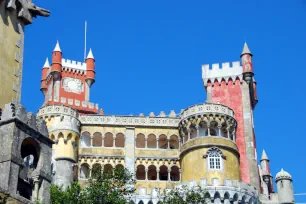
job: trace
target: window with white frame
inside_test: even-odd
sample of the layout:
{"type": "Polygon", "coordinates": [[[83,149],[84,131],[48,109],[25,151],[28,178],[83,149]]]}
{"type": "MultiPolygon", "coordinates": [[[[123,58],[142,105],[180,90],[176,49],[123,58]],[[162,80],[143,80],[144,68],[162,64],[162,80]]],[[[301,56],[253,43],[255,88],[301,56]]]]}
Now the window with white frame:
{"type": "Polygon", "coordinates": [[[212,148],[208,150],[206,155],[203,156],[207,159],[208,170],[222,170],[222,162],[223,162],[222,158],[224,157],[220,149],[216,148],[212,148]]]}

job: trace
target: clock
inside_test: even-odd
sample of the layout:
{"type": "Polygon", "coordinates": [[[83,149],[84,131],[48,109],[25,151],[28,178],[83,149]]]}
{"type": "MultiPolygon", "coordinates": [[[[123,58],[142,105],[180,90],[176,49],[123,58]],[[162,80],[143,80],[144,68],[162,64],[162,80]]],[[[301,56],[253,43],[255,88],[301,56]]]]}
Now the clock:
{"type": "Polygon", "coordinates": [[[73,78],[72,78],[67,77],[63,79],[63,87],[66,92],[70,92],[74,93],[79,94],[82,92],[82,88],[83,84],[82,84],[81,80],[73,78]]]}

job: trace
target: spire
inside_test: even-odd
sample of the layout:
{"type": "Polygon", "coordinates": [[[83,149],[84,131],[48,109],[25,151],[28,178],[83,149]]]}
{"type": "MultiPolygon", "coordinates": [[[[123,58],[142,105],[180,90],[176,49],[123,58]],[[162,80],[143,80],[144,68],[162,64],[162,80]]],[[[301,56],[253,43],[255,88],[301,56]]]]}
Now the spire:
{"type": "Polygon", "coordinates": [[[266,150],[263,150],[261,160],[269,160],[267,155],[265,151],[266,150]]]}
{"type": "Polygon", "coordinates": [[[61,52],[61,49],[59,45],[59,42],[57,41],[56,45],[53,51],[55,52],[56,51],[61,52]]]}
{"type": "Polygon", "coordinates": [[[245,54],[249,54],[252,55],[252,54],[246,42],[244,44],[243,50],[241,54],[241,56],[245,54]]]}
{"type": "Polygon", "coordinates": [[[87,56],[87,59],[92,58],[90,59],[94,59],[93,52],[92,54],[92,50],[91,47],[87,56]]]}
{"type": "Polygon", "coordinates": [[[50,66],[48,58],[46,58],[46,60],[43,66],[43,68],[50,68],[50,66]]]}

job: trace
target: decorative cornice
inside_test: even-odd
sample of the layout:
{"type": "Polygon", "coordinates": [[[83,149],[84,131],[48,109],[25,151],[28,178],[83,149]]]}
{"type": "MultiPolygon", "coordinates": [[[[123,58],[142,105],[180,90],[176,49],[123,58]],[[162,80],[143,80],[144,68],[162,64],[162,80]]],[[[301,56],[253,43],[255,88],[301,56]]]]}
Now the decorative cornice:
{"type": "Polygon", "coordinates": [[[168,127],[177,128],[180,121],[180,119],[178,118],[153,117],[148,117],[126,116],[111,116],[89,115],[81,115],[79,118],[83,126],[84,125],[104,125],[125,126],[136,126],[157,127],[168,127]]]}

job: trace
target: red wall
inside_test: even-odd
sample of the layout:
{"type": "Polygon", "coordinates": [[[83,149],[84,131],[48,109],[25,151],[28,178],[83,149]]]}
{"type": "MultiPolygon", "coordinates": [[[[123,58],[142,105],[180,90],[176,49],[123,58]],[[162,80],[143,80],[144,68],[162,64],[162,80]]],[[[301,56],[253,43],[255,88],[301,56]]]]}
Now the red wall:
{"type": "MultiPolygon", "coordinates": [[[[242,89],[239,78],[235,80],[235,85],[231,79],[230,79],[227,85],[223,79],[220,86],[217,81],[214,82],[214,86],[211,87],[212,98],[212,102],[219,102],[233,109],[235,113],[235,119],[237,120],[236,141],[240,154],[240,168],[241,180],[247,183],[250,183],[249,167],[248,162],[246,155],[246,151],[244,131],[243,111],[242,98],[242,89]]],[[[211,83],[208,83],[208,87],[212,85],[211,83]]]]}

